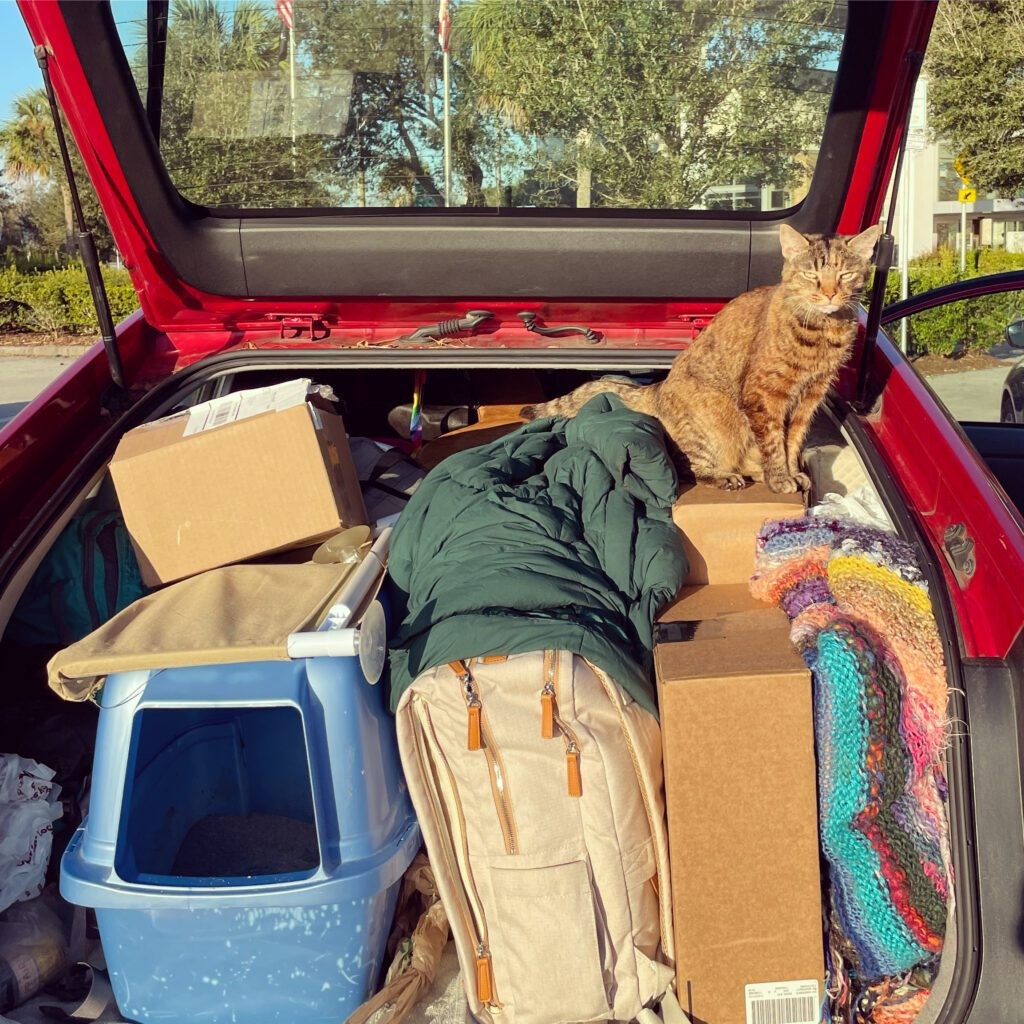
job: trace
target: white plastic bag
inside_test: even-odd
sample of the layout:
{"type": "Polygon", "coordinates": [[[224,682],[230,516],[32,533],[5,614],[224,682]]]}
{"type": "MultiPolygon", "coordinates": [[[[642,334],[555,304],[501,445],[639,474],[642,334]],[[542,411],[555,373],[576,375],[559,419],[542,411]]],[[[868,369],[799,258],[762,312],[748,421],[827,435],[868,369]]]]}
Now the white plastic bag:
{"type": "Polygon", "coordinates": [[[849,519],[873,529],[894,533],[895,529],[887,513],[872,487],[867,484],[846,495],[835,493],[826,493],[819,503],[808,510],[808,514],[813,516],[849,519]]]}
{"type": "Polygon", "coordinates": [[[53,824],[63,813],[59,802],[60,786],[53,782],[54,771],[36,761],[16,755],[0,754],[0,914],[16,902],[37,897],[42,890],[52,848],[53,824]]]}

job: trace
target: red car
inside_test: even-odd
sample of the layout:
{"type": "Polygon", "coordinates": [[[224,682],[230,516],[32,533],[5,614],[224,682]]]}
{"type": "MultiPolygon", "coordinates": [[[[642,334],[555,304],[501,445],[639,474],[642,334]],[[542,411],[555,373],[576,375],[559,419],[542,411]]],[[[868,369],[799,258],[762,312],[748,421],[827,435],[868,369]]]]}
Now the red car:
{"type": "MultiPolygon", "coordinates": [[[[505,150],[507,162],[455,158],[448,188],[422,155],[440,153],[440,124],[386,112],[375,136],[353,143],[367,123],[357,107],[386,97],[374,75],[400,81],[399,57],[379,56],[388,67],[346,73],[341,92],[298,125],[259,123],[251,98],[223,109],[251,120],[235,137],[214,97],[234,95],[258,73],[244,68],[187,78],[172,34],[187,5],[148,4],[148,25],[125,24],[120,4],[18,0],[33,39],[43,50],[56,95],[138,293],[142,309],[117,327],[108,347],[98,343],[0,432],[0,628],[50,541],[99,481],[120,436],[143,421],[235,389],[306,375],[334,386],[354,432],[387,434],[387,415],[412,395],[414,371],[427,370],[427,403],[461,405],[497,386],[507,402],[519,401],[514,370],[529,371],[551,397],[600,372],[657,376],[729,298],[778,277],[778,224],[806,231],[856,233],[879,220],[907,120],[919,60],[928,40],[935,5],[923,0],[855,0],[835,6],[817,45],[831,32],[834,54],[789,77],[822,114],[803,199],[793,204],[762,182],[705,188],[700,202],[612,194],[612,161],[559,192],[539,163],[580,143],[567,127],[557,146],[505,150]],[[251,182],[275,182],[272,207],[253,207],[251,182]],[[329,114],[345,126],[330,133],[310,123],[329,114]],[[192,106],[186,133],[178,125],[184,96],[192,106]],[[345,166],[344,182],[323,169],[345,166]],[[208,168],[199,182],[191,158],[208,168]]],[[[955,951],[935,1020],[1024,1021],[1024,646],[1024,519],[1006,493],[1022,494],[1024,438],[1012,425],[958,426],[883,330],[874,346],[862,343],[827,402],[826,414],[858,456],[900,532],[918,546],[927,565],[951,674],[954,735],[948,766],[957,899],[955,951]]],[[[801,111],[794,107],[779,121],[743,95],[746,78],[736,75],[742,129],[762,130],[761,149],[801,111]]],[[[949,289],[938,301],[1024,286],[1017,273],[949,289]]],[[[723,145],[740,146],[721,125],[705,127],[723,145]]],[[[928,307],[921,296],[886,317],[928,307]]]]}

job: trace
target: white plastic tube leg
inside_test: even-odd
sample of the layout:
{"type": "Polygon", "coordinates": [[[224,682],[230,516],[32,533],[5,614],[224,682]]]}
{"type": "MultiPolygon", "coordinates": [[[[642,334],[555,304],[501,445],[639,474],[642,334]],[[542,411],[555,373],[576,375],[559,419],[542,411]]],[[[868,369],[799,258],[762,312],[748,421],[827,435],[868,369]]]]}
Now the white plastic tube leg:
{"type": "Polygon", "coordinates": [[[387,565],[391,528],[386,528],[381,533],[361,563],[353,572],[351,577],[327,615],[325,631],[337,631],[349,626],[355,611],[359,608],[387,565]]]}

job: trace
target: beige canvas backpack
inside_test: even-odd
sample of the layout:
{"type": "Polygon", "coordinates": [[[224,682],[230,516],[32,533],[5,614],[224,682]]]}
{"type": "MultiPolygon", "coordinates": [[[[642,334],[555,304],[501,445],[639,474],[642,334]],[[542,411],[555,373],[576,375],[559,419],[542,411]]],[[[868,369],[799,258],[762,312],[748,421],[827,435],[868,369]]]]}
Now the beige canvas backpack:
{"type": "Polygon", "coordinates": [[[487,1024],[536,1024],[633,1019],[662,998],[672,982],[672,933],[659,726],[655,718],[585,659],[567,652],[539,652],[451,663],[422,673],[403,696],[396,715],[402,763],[455,941],[471,1012],[487,1024]]]}

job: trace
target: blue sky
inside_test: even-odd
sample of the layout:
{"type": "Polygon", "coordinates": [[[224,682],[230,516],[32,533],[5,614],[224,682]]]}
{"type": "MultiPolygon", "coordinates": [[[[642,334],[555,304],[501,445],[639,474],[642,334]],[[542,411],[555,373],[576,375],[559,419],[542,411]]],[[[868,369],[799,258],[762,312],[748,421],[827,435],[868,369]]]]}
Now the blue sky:
{"type": "Polygon", "coordinates": [[[19,94],[42,84],[41,76],[32,51],[32,44],[20,12],[14,0],[0,0],[0,121],[5,121],[9,115],[12,99],[19,94]]]}

